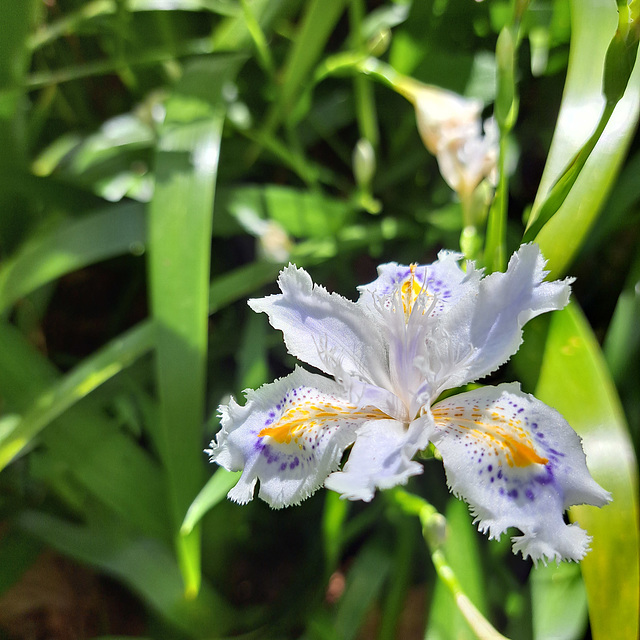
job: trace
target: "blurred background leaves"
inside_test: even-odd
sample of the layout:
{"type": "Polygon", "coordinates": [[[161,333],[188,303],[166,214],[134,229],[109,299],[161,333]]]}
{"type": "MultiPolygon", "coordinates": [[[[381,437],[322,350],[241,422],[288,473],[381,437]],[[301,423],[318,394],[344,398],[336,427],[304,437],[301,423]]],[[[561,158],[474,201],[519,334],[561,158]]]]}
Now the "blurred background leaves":
{"type": "Polygon", "coordinates": [[[0,3],[0,441],[0,634],[10,638],[124,637],[211,638],[242,634],[263,638],[476,638],[435,573],[416,518],[410,518],[382,494],[369,505],[347,504],[322,491],[296,509],[273,512],[257,501],[241,508],[222,499],[234,477],[208,467],[203,451],[218,427],[216,407],[230,396],[289,372],[294,362],[263,317],[248,313],[245,298],[271,292],[279,269],[290,260],[312,271],[314,280],[350,298],[383,261],[430,262],[440,248],[459,249],[463,225],[462,208],[420,140],[413,107],[370,62],[377,59],[391,71],[483,101],[488,118],[495,98],[501,134],[499,191],[483,186],[484,216],[477,217],[478,259],[498,270],[526,232],[541,245],[554,275],[577,275],[572,308],[531,323],[519,356],[492,381],[521,379],[524,388],[561,410],[583,437],[594,475],[615,495],[612,507],[571,510],[594,537],[593,552],[581,566],[535,567],[511,554],[507,537],[492,543],[477,534],[463,505],[450,498],[438,460],[424,460],[425,472],[408,486],[447,516],[449,533],[442,551],[473,605],[504,635],[521,640],[552,638],[636,639],[638,631],[637,451],[640,439],[639,354],[639,203],[637,117],[640,92],[631,24],[639,3],[587,0],[398,0],[389,2],[268,0],[29,0],[0,3]],[[617,29],[629,52],[631,81],[600,131],[596,126],[623,74],[606,55],[617,29]],[[583,163],[568,164],[591,136],[593,144],[583,163]]]}

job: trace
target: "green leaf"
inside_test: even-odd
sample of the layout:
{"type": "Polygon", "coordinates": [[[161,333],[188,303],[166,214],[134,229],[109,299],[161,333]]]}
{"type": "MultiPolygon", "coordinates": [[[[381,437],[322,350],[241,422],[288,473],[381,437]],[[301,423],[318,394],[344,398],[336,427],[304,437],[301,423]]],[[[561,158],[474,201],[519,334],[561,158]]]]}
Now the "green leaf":
{"type": "Polygon", "coordinates": [[[34,512],[25,512],[17,518],[17,525],[59,551],[84,563],[97,567],[123,582],[174,625],[192,637],[216,638],[227,634],[234,622],[234,613],[231,607],[209,588],[201,588],[197,598],[185,598],[180,572],[168,549],[156,540],[131,535],[116,524],[104,522],[87,526],[71,524],[53,516],[34,512]]]}
{"type": "Polygon", "coordinates": [[[218,469],[207,482],[189,508],[181,527],[181,531],[183,535],[189,534],[206,513],[224,499],[229,491],[237,482],[242,472],[230,472],[222,468],[218,469]]]}
{"type": "Polygon", "coordinates": [[[550,638],[557,640],[579,640],[584,637],[587,624],[588,612],[586,593],[579,566],[572,563],[562,563],[557,566],[538,566],[532,571],[530,579],[531,587],[533,634],[534,640],[546,640],[550,638]]]}
{"type": "Polygon", "coordinates": [[[604,344],[604,353],[613,378],[619,388],[624,387],[630,387],[637,389],[635,374],[632,367],[638,363],[638,353],[640,349],[640,336],[637,330],[640,318],[640,247],[638,247],[626,284],[618,299],[614,313],[609,326],[604,344]]]}
{"type": "MultiPolygon", "coordinates": [[[[591,136],[599,121],[605,105],[605,100],[602,94],[602,73],[607,48],[616,29],[617,15],[615,3],[598,0],[572,0],[572,32],[570,57],[563,99],[553,140],[530,219],[533,223],[554,184],[585,141],[591,136]]],[[[607,125],[561,206],[535,237],[548,261],[547,267],[555,278],[563,274],[584,242],[613,185],[636,125],[640,98],[640,65],[636,65],[625,95],[618,103],[607,125]]]]}
{"type": "MultiPolygon", "coordinates": [[[[215,51],[237,51],[248,47],[252,41],[250,29],[241,7],[237,5],[239,15],[229,17],[218,25],[211,39],[215,51]]],[[[299,0],[252,0],[251,7],[253,16],[264,31],[273,23],[276,18],[281,17],[283,13],[287,13],[296,10],[299,0]]]]}
{"type": "MultiPolygon", "coordinates": [[[[152,314],[155,327],[157,379],[160,405],[158,432],[161,453],[167,473],[170,508],[177,532],[189,507],[202,485],[202,462],[201,445],[206,375],[211,234],[214,194],[225,109],[223,87],[237,72],[241,58],[228,56],[195,60],[187,67],[181,80],[171,93],[166,106],[166,118],[160,130],[156,162],[156,186],[149,212],[149,277],[152,314]]],[[[187,593],[197,593],[200,579],[199,532],[194,530],[186,536],[180,535],[176,541],[187,593]]]]}
{"type": "Polygon", "coordinates": [[[0,471],[31,443],[40,431],[63,413],[106,381],[128,366],[144,353],[151,349],[153,334],[149,323],[142,323],[119,337],[91,357],[85,359],[73,370],[48,387],[30,403],[30,407],[9,432],[0,434],[0,471]]]}
{"type": "Polygon", "coordinates": [[[391,568],[391,558],[389,552],[376,542],[371,542],[361,550],[350,569],[347,578],[345,590],[339,602],[334,623],[334,629],[338,638],[342,640],[348,640],[355,638],[365,616],[373,605],[375,599],[378,595],[391,568]]]}
{"type": "MultiPolygon", "coordinates": [[[[39,459],[43,457],[63,469],[66,476],[70,476],[93,496],[107,505],[123,519],[144,532],[162,538],[167,538],[168,517],[163,494],[163,482],[160,468],[142,448],[123,433],[106,417],[101,408],[91,407],[84,404],[74,404],[61,418],[51,423],[49,428],[40,434],[44,448],[32,454],[31,467],[44,468],[39,459]]],[[[29,416],[35,398],[45,398],[59,387],[57,370],[12,327],[0,322],[0,387],[6,409],[29,416]]],[[[9,456],[4,447],[22,447],[23,443],[10,436],[5,446],[3,442],[3,458],[9,456]]],[[[55,486],[57,477],[51,478],[55,486]]]]}
{"type": "Polygon", "coordinates": [[[638,467],[618,398],[596,339],[578,307],[574,304],[552,315],[536,396],[562,413],[582,438],[590,471],[595,479],[613,495],[613,502],[601,509],[589,506],[572,507],[569,514],[593,536],[592,550],[581,563],[588,598],[592,637],[596,640],[625,640],[638,637],[638,627],[640,600],[638,506],[638,467]]]}
{"type": "Polygon", "coordinates": [[[304,5],[305,13],[288,53],[283,74],[282,84],[279,90],[275,114],[280,117],[291,111],[304,83],[308,81],[314,65],[320,57],[325,45],[345,7],[345,0],[312,0],[304,5]]]}
{"type": "MultiPolygon", "coordinates": [[[[117,13],[119,9],[119,0],[94,0],[83,4],[75,11],[68,11],[59,19],[48,24],[44,24],[27,39],[27,47],[32,50],[38,49],[52,42],[56,39],[81,30],[84,23],[117,13]]],[[[237,16],[241,14],[239,8],[230,2],[223,0],[128,0],[124,3],[128,12],[155,11],[200,11],[207,10],[229,16],[237,16]]]]}
{"type": "MultiPolygon", "coordinates": [[[[3,32],[0,41],[0,150],[0,176],[26,164],[26,145],[25,126],[27,111],[24,107],[27,97],[24,88],[24,78],[30,63],[28,52],[25,43],[38,7],[37,0],[25,0],[19,3],[5,2],[0,3],[0,23],[3,32]]],[[[8,183],[0,191],[0,255],[12,247],[20,238],[29,221],[31,212],[17,196],[15,185],[8,183]]]]}
{"type": "Polygon", "coordinates": [[[250,229],[255,218],[272,220],[280,224],[290,235],[300,238],[335,236],[353,218],[354,208],[350,203],[327,196],[319,192],[308,191],[276,185],[237,187],[226,191],[220,205],[225,207],[243,226],[250,229]]]}
{"type": "Polygon", "coordinates": [[[101,260],[129,252],[141,253],[144,249],[146,240],[146,225],[144,208],[141,204],[127,203],[112,206],[102,211],[90,214],[78,220],[67,221],[47,233],[30,238],[11,259],[5,262],[0,269],[0,313],[5,312],[17,301],[41,286],[69,273],[101,260]]]}

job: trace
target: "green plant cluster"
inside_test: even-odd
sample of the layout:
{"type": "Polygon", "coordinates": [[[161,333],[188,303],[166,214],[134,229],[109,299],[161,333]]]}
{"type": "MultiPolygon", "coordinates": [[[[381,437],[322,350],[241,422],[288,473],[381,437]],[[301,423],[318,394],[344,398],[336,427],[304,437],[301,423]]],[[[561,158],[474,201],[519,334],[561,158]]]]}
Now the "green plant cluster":
{"type": "Polygon", "coordinates": [[[0,2],[0,598],[0,637],[303,638],[307,640],[476,638],[634,640],[638,633],[638,484],[636,456],[640,442],[640,146],[635,132],[640,104],[638,0],[171,0],[24,0],[0,2]],[[418,136],[414,106],[394,88],[391,72],[484,101],[486,118],[495,113],[500,133],[499,182],[483,184],[473,225],[473,257],[489,271],[499,269],[523,240],[539,242],[553,277],[575,275],[574,301],[566,310],[532,323],[510,368],[495,374],[496,381],[520,379],[525,389],[562,412],[583,439],[592,474],[615,498],[606,508],[575,507],[570,512],[593,536],[592,551],[580,566],[536,567],[512,555],[508,538],[491,542],[476,533],[466,506],[449,495],[437,455],[424,460],[425,471],[402,492],[381,493],[369,504],[347,503],[324,489],[297,508],[271,512],[260,500],[241,507],[224,500],[237,475],[210,467],[203,451],[218,429],[217,405],[290,371],[294,362],[264,317],[247,309],[246,298],[272,292],[279,269],[291,261],[310,270],[315,280],[352,299],[357,285],[373,280],[379,262],[430,263],[441,248],[464,249],[470,221],[418,136]]]}

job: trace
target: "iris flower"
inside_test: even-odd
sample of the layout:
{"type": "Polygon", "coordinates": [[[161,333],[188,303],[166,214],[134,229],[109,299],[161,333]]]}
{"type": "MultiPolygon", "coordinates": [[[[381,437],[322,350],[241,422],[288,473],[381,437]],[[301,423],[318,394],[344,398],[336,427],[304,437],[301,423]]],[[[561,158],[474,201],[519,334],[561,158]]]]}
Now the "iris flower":
{"type": "Polygon", "coordinates": [[[588,550],[590,538],[577,524],[566,524],[562,513],[572,504],[606,505],[611,496],[590,477],[579,437],[558,412],[522,391],[517,383],[486,386],[438,400],[442,393],[482,378],[507,361],[520,348],[523,325],[536,315],[564,307],[569,300],[571,280],[545,282],[544,261],[536,244],[522,246],[511,258],[506,272],[486,276],[469,261],[463,271],[458,254],[442,250],[433,264],[404,266],[394,263],[380,265],[376,281],[361,287],[357,303],[314,284],[306,271],[289,264],[277,280],[282,293],[248,301],[254,311],[266,313],[273,327],[282,331],[289,352],[328,376],[296,368],[292,374],[247,393],[244,407],[232,400],[220,408],[222,427],[208,452],[212,460],[229,470],[243,470],[228,498],[242,504],[251,500],[259,481],[259,497],[276,509],[301,502],[323,485],[349,499],[370,501],[377,490],[404,484],[424,468],[413,457],[432,443],[441,455],[450,490],[468,503],[480,530],[497,539],[508,527],[517,527],[523,535],[513,538],[514,551],[537,560],[580,560],[588,550]]]}
{"type": "Polygon", "coordinates": [[[469,199],[480,182],[485,178],[494,186],[497,181],[497,170],[499,134],[497,126],[493,118],[486,119],[483,125],[481,117],[482,101],[464,97],[452,92],[420,83],[410,78],[396,80],[397,87],[415,106],[418,131],[428,151],[436,156],[441,174],[452,189],[457,192],[463,201],[469,199]]]}

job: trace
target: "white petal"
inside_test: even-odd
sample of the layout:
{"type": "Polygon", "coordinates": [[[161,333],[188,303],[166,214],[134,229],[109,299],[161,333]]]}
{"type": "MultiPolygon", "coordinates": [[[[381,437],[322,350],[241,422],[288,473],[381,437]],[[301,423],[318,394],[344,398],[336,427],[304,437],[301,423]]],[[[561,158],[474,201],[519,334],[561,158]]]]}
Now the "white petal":
{"type": "Polygon", "coordinates": [[[580,439],[560,414],[528,394],[522,393],[518,384],[504,384],[497,387],[486,387],[451,397],[432,407],[435,429],[432,441],[442,455],[449,486],[454,493],[468,502],[481,531],[488,531],[490,538],[497,538],[509,527],[517,527],[524,534],[514,539],[514,550],[538,560],[580,560],[588,550],[589,536],[576,525],[566,525],[563,520],[563,511],[572,504],[588,504],[602,506],[610,500],[610,494],[602,489],[589,475],[580,439]]]}
{"type": "Polygon", "coordinates": [[[414,421],[409,427],[402,423],[394,420],[385,420],[371,421],[358,430],[357,438],[343,470],[330,474],[325,483],[326,487],[341,494],[344,499],[371,501],[374,496],[376,488],[385,489],[406,483],[411,476],[422,473],[423,469],[422,465],[412,460],[416,452],[428,444],[428,436],[422,419],[414,421]]]}
{"type": "Polygon", "coordinates": [[[425,145],[430,152],[435,155],[442,144],[442,140],[470,127],[479,127],[479,116],[482,109],[481,101],[473,99],[468,99],[454,93],[433,87],[425,86],[415,92],[414,99],[418,129],[425,145]]]}
{"type": "Polygon", "coordinates": [[[328,293],[322,286],[314,285],[308,273],[290,264],[281,273],[278,281],[282,294],[273,295],[260,299],[249,300],[249,305],[255,312],[266,312],[273,327],[282,331],[288,351],[301,360],[331,375],[338,375],[342,372],[381,386],[388,386],[388,376],[384,360],[385,348],[382,338],[376,328],[355,303],[335,293],[328,293]]]}
{"type": "Polygon", "coordinates": [[[522,326],[534,317],[549,311],[563,308],[569,301],[571,280],[545,282],[544,260],[536,244],[523,245],[511,258],[506,273],[494,273],[480,280],[474,293],[467,291],[451,309],[437,317],[439,322],[433,328],[428,349],[430,356],[421,366],[422,374],[433,383],[435,396],[447,388],[452,388],[480,378],[492,372],[509,359],[518,349],[522,341],[522,326]]]}
{"type": "Polygon", "coordinates": [[[247,402],[243,408],[232,400],[227,406],[221,406],[222,428],[208,452],[213,460],[230,471],[243,470],[240,480],[229,493],[229,498],[242,504],[252,500],[256,483],[260,481],[259,496],[273,507],[278,508],[301,502],[321,486],[329,473],[338,467],[344,449],[353,442],[356,428],[368,420],[386,418],[378,409],[361,409],[347,402],[341,395],[341,387],[333,381],[298,368],[290,375],[255,391],[247,391],[247,402]]]}

